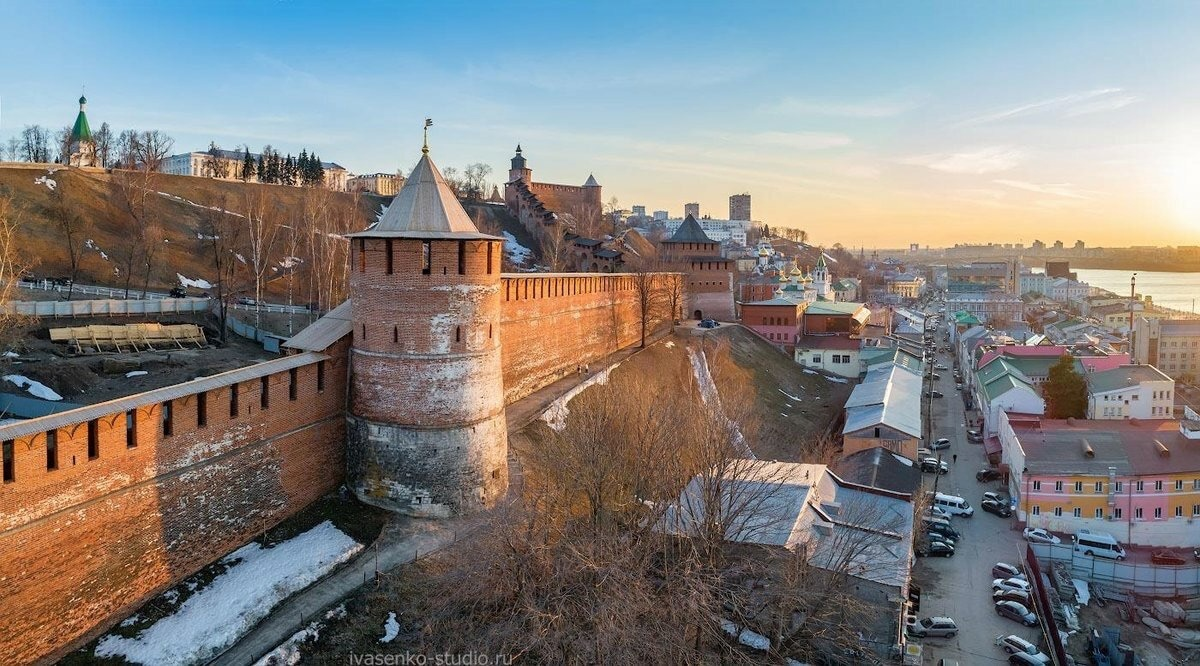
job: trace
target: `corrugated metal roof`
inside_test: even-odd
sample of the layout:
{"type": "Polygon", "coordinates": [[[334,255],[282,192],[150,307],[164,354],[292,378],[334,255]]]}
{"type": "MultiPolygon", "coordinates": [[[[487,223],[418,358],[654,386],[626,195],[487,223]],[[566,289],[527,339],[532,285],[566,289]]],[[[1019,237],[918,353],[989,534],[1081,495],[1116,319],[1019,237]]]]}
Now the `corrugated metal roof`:
{"type": "Polygon", "coordinates": [[[1173,381],[1169,377],[1153,366],[1147,365],[1123,365],[1114,369],[1092,372],[1085,375],[1090,390],[1094,393],[1103,393],[1138,386],[1143,382],[1152,381],[1173,381]]]}
{"type": "Polygon", "coordinates": [[[224,387],[328,359],[326,355],[309,352],[267,361],[249,366],[145,392],[38,418],[0,426],[0,439],[11,440],[37,433],[81,423],[108,415],[224,387]]]}
{"type": "Polygon", "coordinates": [[[872,366],[868,371],[862,382],[854,388],[846,403],[846,423],[843,429],[843,435],[879,425],[885,425],[917,438],[922,437],[921,403],[922,377],[901,366],[892,364],[872,366]]]}
{"type": "Polygon", "coordinates": [[[353,326],[351,301],[348,299],[286,341],[283,345],[286,348],[317,352],[324,350],[351,332],[353,326]]]}
{"type": "Polygon", "coordinates": [[[708,237],[694,217],[690,213],[670,239],[663,240],[666,243],[716,243],[708,237]]]}

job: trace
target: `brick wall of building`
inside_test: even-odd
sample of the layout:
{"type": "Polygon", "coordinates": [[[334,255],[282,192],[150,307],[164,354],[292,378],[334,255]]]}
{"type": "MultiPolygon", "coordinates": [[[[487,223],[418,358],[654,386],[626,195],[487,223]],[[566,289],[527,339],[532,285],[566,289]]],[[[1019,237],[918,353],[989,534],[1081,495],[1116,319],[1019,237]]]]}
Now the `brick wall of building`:
{"type": "Polygon", "coordinates": [[[345,339],[330,350],[332,358],[295,368],[295,400],[291,399],[292,370],[268,375],[267,404],[264,410],[260,378],[237,383],[236,417],[230,415],[231,385],[218,385],[204,393],[205,426],[198,427],[200,398],[194,393],[172,398],[169,409],[172,435],[165,434],[164,403],[155,402],[134,408],[136,447],[128,446],[126,410],[57,428],[57,469],[47,469],[47,435],[43,432],[13,439],[15,467],[13,480],[0,488],[0,628],[0,662],[25,663],[60,655],[70,646],[91,638],[148,599],[335,488],[343,478],[344,407],[347,345],[345,339]]]}
{"type": "Polygon", "coordinates": [[[672,284],[681,278],[678,274],[661,273],[642,276],[626,274],[607,275],[577,274],[504,275],[501,282],[502,316],[501,333],[503,373],[506,403],[510,403],[575,371],[579,365],[593,363],[620,349],[640,343],[641,327],[639,279],[652,279],[651,301],[654,306],[648,316],[647,337],[669,329],[673,321],[670,311],[672,284]]]}

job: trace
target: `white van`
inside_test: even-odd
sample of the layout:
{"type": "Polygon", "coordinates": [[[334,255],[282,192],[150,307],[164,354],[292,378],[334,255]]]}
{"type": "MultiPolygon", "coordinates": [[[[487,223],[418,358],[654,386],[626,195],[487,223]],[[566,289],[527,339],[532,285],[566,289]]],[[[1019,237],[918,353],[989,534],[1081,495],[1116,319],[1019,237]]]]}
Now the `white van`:
{"type": "Polygon", "coordinates": [[[1119,560],[1125,559],[1126,553],[1117,540],[1107,533],[1095,532],[1085,529],[1080,529],[1076,535],[1072,537],[1075,544],[1074,550],[1089,556],[1096,556],[1119,560]]]}
{"type": "Polygon", "coordinates": [[[933,501],[933,505],[952,515],[969,517],[973,515],[974,510],[965,499],[960,497],[941,493],[937,493],[934,497],[933,501]]]}

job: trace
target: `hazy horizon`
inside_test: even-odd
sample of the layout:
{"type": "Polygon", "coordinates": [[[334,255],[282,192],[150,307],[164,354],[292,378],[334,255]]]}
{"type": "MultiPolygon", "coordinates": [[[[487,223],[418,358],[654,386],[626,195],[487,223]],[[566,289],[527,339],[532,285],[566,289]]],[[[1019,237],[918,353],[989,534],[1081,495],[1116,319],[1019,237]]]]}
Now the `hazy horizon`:
{"type": "Polygon", "coordinates": [[[680,216],[684,202],[699,201],[702,214],[727,218],[729,194],[750,192],[756,221],[808,230],[811,243],[869,247],[950,246],[956,243],[1085,241],[1088,246],[1200,245],[1200,74],[1199,5],[1192,3],[848,3],[513,5],[408,5],[291,3],[162,5],[122,2],[95,5],[67,2],[50,5],[7,3],[0,12],[11,29],[0,49],[0,141],[35,123],[57,129],[74,121],[78,94],[86,84],[91,126],[158,128],[175,137],[177,152],[270,144],[293,154],[305,147],[358,173],[411,169],[419,155],[423,119],[433,117],[432,154],[442,168],[485,161],[502,184],[514,146],[520,142],[537,181],[582,185],[590,173],[626,208],[639,204],[680,216]]]}

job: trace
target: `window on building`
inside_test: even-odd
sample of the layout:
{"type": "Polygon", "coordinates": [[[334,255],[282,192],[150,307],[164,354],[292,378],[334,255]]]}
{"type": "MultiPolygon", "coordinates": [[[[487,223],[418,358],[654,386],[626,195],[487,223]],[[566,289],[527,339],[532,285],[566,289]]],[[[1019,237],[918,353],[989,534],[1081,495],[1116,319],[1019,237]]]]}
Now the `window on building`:
{"type": "Polygon", "coordinates": [[[487,262],[486,274],[493,274],[493,269],[492,265],[493,261],[493,247],[494,243],[490,242],[486,243],[487,250],[487,254],[486,258],[487,262]]]}
{"type": "Polygon", "coordinates": [[[92,418],[87,425],[88,449],[88,460],[96,460],[100,454],[99,448],[98,425],[98,420],[92,418]]]}
{"type": "Polygon", "coordinates": [[[1182,505],[1177,505],[1174,509],[1174,514],[1177,519],[1183,516],[1183,509],[1182,505]]]}
{"type": "Polygon", "coordinates": [[[425,240],[427,241],[422,241],[422,274],[431,275],[432,264],[431,263],[431,241],[425,240]]]}
{"type": "Polygon", "coordinates": [[[386,274],[393,274],[394,270],[394,254],[393,239],[386,239],[385,242],[386,266],[386,274]]]}
{"type": "Polygon", "coordinates": [[[1054,488],[1055,492],[1061,493],[1063,490],[1063,482],[1061,481],[1055,481],[1055,486],[1054,488]]]}
{"type": "Polygon", "coordinates": [[[458,243],[458,274],[462,275],[466,275],[466,242],[461,239],[458,243]]]}
{"type": "Polygon", "coordinates": [[[320,360],[317,365],[317,389],[318,393],[322,393],[325,388],[325,360],[320,360]]]}
{"type": "Polygon", "coordinates": [[[1194,504],[1192,508],[1192,513],[1193,517],[1200,516],[1200,504],[1194,504]]]}
{"type": "Polygon", "coordinates": [[[360,273],[365,273],[366,264],[365,249],[365,238],[359,238],[358,257],[358,265],[360,273]]]}
{"type": "Polygon", "coordinates": [[[1103,491],[1103,482],[1095,482],[1094,487],[1094,491],[1097,493],[1102,493],[1103,491]]]}
{"type": "Polygon", "coordinates": [[[1081,518],[1082,513],[1082,509],[1077,507],[1073,509],[1073,516],[1076,518],[1081,518]]]}
{"type": "Polygon", "coordinates": [[[1156,480],[1155,483],[1155,491],[1162,491],[1163,489],[1163,481],[1161,480],[1156,480]]]}
{"type": "Polygon", "coordinates": [[[1074,483],[1074,492],[1077,493],[1082,493],[1082,482],[1078,481],[1074,483]]]}
{"type": "Polygon", "coordinates": [[[1200,479],[1193,479],[1193,490],[1200,490],[1200,479]]]}
{"type": "Polygon", "coordinates": [[[207,396],[206,392],[201,392],[197,394],[197,426],[201,428],[206,427],[207,423],[207,396]]]}
{"type": "Polygon", "coordinates": [[[1135,509],[1135,519],[1141,520],[1143,517],[1143,509],[1139,507],[1135,509]]]}
{"type": "Polygon", "coordinates": [[[1098,519],[1102,519],[1103,517],[1103,510],[1102,508],[1099,508],[1095,509],[1094,517],[1098,519]]]}
{"type": "Polygon", "coordinates": [[[1039,480],[1034,480],[1032,483],[1033,490],[1036,491],[1040,491],[1041,489],[1041,481],[1039,480]]]}
{"type": "MultiPolygon", "coordinates": [[[[12,483],[15,479],[14,440],[4,440],[0,448],[0,455],[2,455],[3,467],[3,483],[12,483]]],[[[1196,508],[1200,508],[1199,504],[1196,508]]]]}
{"type": "Polygon", "coordinates": [[[57,430],[51,430],[46,432],[46,464],[47,470],[54,470],[58,469],[58,453],[57,430]]]}
{"type": "Polygon", "coordinates": [[[1062,507],[1055,507],[1053,511],[1054,516],[1059,517],[1063,516],[1062,515],[1062,507]]]}
{"type": "Polygon", "coordinates": [[[1114,488],[1114,492],[1118,493],[1122,492],[1123,488],[1123,481],[1113,481],[1114,488]]]}
{"type": "Polygon", "coordinates": [[[1140,493],[1144,491],[1144,481],[1136,481],[1135,486],[1135,491],[1140,493]]]}
{"type": "Polygon", "coordinates": [[[137,410],[133,409],[126,412],[126,440],[127,448],[136,448],[138,445],[137,430],[137,410]]]}
{"type": "Polygon", "coordinates": [[[1040,515],[1040,506],[1038,505],[1033,505],[1031,511],[1032,515],[1040,515]]]}
{"type": "Polygon", "coordinates": [[[238,401],[239,397],[238,383],[236,383],[230,386],[229,415],[230,419],[238,417],[239,407],[238,401]]]}
{"type": "Polygon", "coordinates": [[[1154,518],[1157,519],[1161,519],[1162,517],[1162,508],[1157,506],[1154,510],[1154,518]]]}
{"type": "Polygon", "coordinates": [[[812,362],[816,364],[820,364],[821,362],[821,355],[815,353],[812,357],[812,362]]]}
{"type": "Polygon", "coordinates": [[[289,370],[289,400],[294,401],[298,398],[298,368],[293,368],[289,370]]]}
{"type": "Polygon", "coordinates": [[[1182,479],[1179,479],[1175,480],[1175,490],[1178,491],[1182,491],[1183,489],[1183,481],[1182,479]]]}
{"type": "Polygon", "coordinates": [[[1123,510],[1119,507],[1114,507],[1113,511],[1113,515],[1114,519],[1122,519],[1123,515],[1123,510]]]}
{"type": "Polygon", "coordinates": [[[264,376],[260,378],[260,410],[266,410],[269,408],[270,400],[269,396],[270,378],[269,376],[264,376]]]}
{"type": "Polygon", "coordinates": [[[173,436],[173,400],[167,400],[162,403],[161,410],[162,430],[164,436],[173,436]]]}

